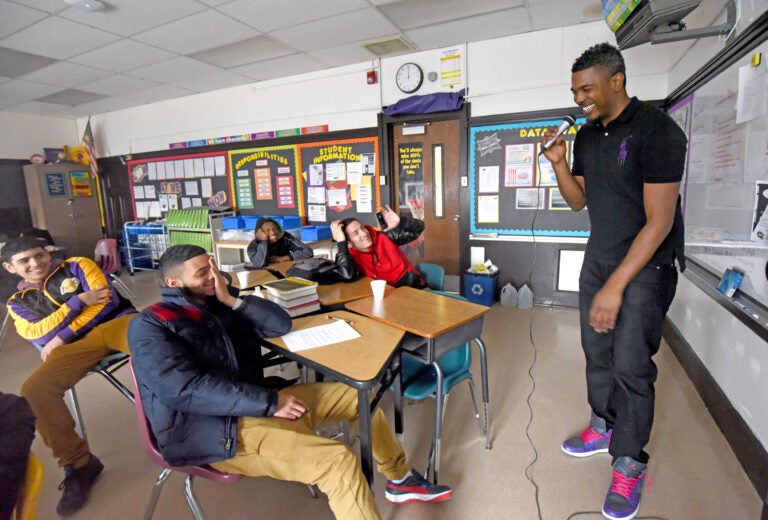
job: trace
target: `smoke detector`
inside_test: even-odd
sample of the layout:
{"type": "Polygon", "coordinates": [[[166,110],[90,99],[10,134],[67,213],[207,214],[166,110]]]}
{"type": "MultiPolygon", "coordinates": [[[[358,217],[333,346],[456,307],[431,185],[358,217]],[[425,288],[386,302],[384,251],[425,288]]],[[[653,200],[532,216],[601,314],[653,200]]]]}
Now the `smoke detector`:
{"type": "Polygon", "coordinates": [[[90,12],[97,11],[101,10],[105,8],[105,4],[98,0],[64,0],[65,4],[90,12]]]}

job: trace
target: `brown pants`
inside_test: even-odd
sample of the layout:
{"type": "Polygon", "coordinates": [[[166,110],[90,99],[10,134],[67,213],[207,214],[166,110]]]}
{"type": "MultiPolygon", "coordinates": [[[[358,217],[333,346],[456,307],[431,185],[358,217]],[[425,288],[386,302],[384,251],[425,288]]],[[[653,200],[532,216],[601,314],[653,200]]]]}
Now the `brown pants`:
{"type": "Polygon", "coordinates": [[[29,377],[22,386],[21,393],[28,401],[37,419],[36,425],[38,432],[45,443],[52,451],[60,466],[70,465],[81,467],[89,461],[90,450],[86,442],[76,433],[74,420],[63,399],[66,391],[78,382],[100,361],[106,356],[115,351],[129,352],[127,337],[128,324],[137,314],[128,314],[98,325],[82,338],[74,342],[60,346],[52,351],[45,360],[29,377]]]}
{"type": "MultiPolygon", "coordinates": [[[[358,415],[357,390],[340,383],[318,383],[292,386],[279,391],[297,397],[308,404],[310,411],[296,421],[277,418],[263,418],[243,417],[238,420],[237,454],[233,459],[211,464],[219,470],[251,476],[269,476],[276,479],[315,484],[328,496],[330,506],[337,520],[376,520],[380,518],[371,490],[361,471],[357,457],[345,444],[319,436],[315,432],[316,428],[325,423],[348,421],[356,422],[358,415]]],[[[378,464],[378,470],[391,480],[403,478],[409,469],[403,451],[381,410],[377,410],[372,418],[372,441],[373,455],[378,464]]]]}

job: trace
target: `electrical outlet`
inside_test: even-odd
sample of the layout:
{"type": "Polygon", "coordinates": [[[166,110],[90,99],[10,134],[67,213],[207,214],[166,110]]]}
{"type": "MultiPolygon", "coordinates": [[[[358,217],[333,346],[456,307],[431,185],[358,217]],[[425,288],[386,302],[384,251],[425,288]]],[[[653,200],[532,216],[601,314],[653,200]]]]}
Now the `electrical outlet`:
{"type": "Polygon", "coordinates": [[[468,185],[468,177],[466,176],[462,176],[460,182],[460,183],[462,187],[467,187],[468,185]]]}

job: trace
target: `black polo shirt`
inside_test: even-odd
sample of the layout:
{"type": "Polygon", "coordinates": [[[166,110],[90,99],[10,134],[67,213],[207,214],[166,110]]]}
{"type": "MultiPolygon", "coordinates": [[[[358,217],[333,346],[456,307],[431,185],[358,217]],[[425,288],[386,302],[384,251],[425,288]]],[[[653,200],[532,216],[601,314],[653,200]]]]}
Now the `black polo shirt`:
{"type": "MultiPolygon", "coordinates": [[[[577,134],[574,145],[573,175],[584,177],[587,204],[591,221],[591,230],[586,253],[586,259],[617,264],[624,259],[633,241],[646,222],[643,194],[643,183],[668,183],[681,181],[684,170],[687,141],[683,131],[669,116],[657,108],[634,97],[622,113],[605,127],[597,120],[584,124],[577,134]]],[[[684,231],[679,196],[673,227],[650,261],[648,265],[671,265],[676,257],[682,267],[684,231]]]]}

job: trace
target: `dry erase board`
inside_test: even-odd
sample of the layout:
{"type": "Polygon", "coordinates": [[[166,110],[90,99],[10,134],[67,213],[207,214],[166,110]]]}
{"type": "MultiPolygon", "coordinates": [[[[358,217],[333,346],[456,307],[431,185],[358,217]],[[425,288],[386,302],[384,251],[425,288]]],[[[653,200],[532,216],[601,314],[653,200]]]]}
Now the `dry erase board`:
{"type": "Polygon", "coordinates": [[[220,207],[227,207],[231,205],[231,191],[225,152],[191,154],[156,157],[130,161],[126,163],[129,175],[134,215],[136,219],[144,219],[165,217],[169,210],[203,206],[220,207]]]}
{"type": "MultiPolygon", "coordinates": [[[[547,159],[538,155],[542,136],[546,129],[559,126],[562,120],[556,119],[471,127],[469,144],[470,202],[471,233],[478,234],[566,237],[588,237],[590,227],[589,217],[586,209],[579,212],[572,212],[560,194],[553,169],[547,159]]],[[[586,120],[581,117],[564,136],[569,152],[572,157],[572,144],[578,129],[586,120]]]]}
{"type": "Polygon", "coordinates": [[[768,282],[766,278],[766,261],[768,253],[768,116],[765,103],[768,86],[768,70],[765,62],[768,43],[763,43],[748,52],[668,109],[669,113],[687,133],[689,141],[686,171],[682,188],[684,217],[686,230],[686,255],[705,263],[718,277],[725,269],[735,267],[747,273],[740,290],[768,305],[768,282]],[[762,53],[762,62],[757,66],[752,66],[752,56],[758,52],[762,53]]]}

